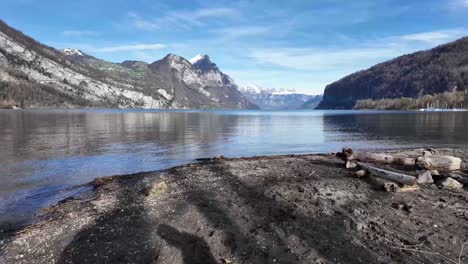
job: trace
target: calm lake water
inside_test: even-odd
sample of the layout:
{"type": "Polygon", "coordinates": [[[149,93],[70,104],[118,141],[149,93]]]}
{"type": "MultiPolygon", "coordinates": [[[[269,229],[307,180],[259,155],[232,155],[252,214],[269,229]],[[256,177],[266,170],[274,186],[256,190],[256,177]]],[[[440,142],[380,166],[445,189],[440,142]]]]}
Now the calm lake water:
{"type": "Polygon", "coordinates": [[[214,157],[219,153],[229,157],[299,153],[336,152],[345,146],[362,148],[464,147],[468,147],[468,112],[393,112],[361,111],[180,111],[106,110],[0,110],[0,224],[29,216],[38,209],[82,190],[79,186],[99,176],[117,175],[162,169],[193,161],[198,158],[214,157]]]}

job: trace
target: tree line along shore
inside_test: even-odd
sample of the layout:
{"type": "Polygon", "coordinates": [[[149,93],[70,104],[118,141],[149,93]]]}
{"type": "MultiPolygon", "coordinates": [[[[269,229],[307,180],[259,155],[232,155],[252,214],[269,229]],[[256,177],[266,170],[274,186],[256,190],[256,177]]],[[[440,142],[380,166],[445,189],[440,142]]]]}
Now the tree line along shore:
{"type": "Polygon", "coordinates": [[[468,109],[468,92],[447,92],[439,94],[427,95],[416,98],[412,98],[406,97],[390,99],[377,99],[379,100],[368,99],[358,100],[353,108],[359,110],[369,109],[386,110],[405,110],[428,109],[468,109]]]}

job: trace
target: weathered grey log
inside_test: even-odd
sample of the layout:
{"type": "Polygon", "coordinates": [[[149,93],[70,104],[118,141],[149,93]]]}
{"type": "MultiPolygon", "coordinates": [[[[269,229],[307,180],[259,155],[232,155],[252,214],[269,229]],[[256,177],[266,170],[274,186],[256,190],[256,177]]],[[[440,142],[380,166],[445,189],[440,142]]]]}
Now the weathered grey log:
{"type": "Polygon", "coordinates": [[[358,162],[358,164],[361,168],[366,170],[372,175],[405,185],[414,185],[416,182],[416,177],[400,173],[398,173],[378,168],[366,163],[358,162]]]}
{"type": "Polygon", "coordinates": [[[356,160],[364,162],[375,162],[387,164],[397,164],[409,166],[415,166],[415,159],[407,156],[395,154],[394,155],[390,154],[383,153],[365,152],[356,152],[349,148],[343,148],[343,153],[347,161],[351,161],[356,160]]]}
{"type": "Polygon", "coordinates": [[[431,155],[427,156],[422,156],[417,158],[416,163],[418,167],[423,168],[429,170],[436,170],[449,171],[460,170],[462,161],[460,158],[451,156],[442,156],[431,155]]]}

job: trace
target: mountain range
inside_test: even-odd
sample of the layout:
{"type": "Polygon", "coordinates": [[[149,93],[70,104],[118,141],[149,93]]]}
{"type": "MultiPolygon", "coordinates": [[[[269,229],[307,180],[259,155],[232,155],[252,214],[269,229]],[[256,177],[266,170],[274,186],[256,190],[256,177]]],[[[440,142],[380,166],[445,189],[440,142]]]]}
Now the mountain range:
{"type": "Polygon", "coordinates": [[[186,109],[192,108],[203,109],[254,109],[259,108],[243,96],[235,82],[227,75],[220,71],[207,55],[199,55],[191,61],[173,54],[169,54],[162,59],[149,64],[141,61],[125,61],[121,63],[113,63],[95,58],[77,49],[64,49],[60,51],[42,44],[20,32],[10,27],[4,22],[0,20],[0,99],[4,102],[12,102],[23,107],[102,107],[186,109]]]}
{"type": "Polygon", "coordinates": [[[323,109],[346,109],[353,108],[358,100],[367,99],[400,98],[405,97],[416,98],[426,95],[439,94],[445,92],[468,91],[468,36],[456,41],[427,50],[405,55],[374,66],[366,70],[360,71],[345,77],[327,86],[324,93],[324,97],[318,108],[323,109]]]}
{"type": "Polygon", "coordinates": [[[446,92],[468,92],[468,37],[428,50],[405,55],[376,65],[366,70],[358,71],[326,86],[323,99],[321,95],[314,96],[297,93],[293,90],[281,89],[265,89],[250,84],[241,88],[206,55],[198,55],[189,60],[174,54],[169,54],[160,60],[150,63],[130,60],[119,63],[108,62],[91,56],[80,50],[71,48],[60,50],[42,44],[9,26],[0,19],[0,108],[10,105],[28,108],[42,108],[105,107],[171,109],[290,109],[304,108],[333,109],[351,109],[359,100],[409,97],[414,98],[446,92]]]}
{"type": "Polygon", "coordinates": [[[246,98],[247,98],[253,103],[257,105],[262,109],[295,109],[308,108],[312,109],[316,107],[323,97],[320,95],[309,95],[297,93],[294,89],[283,89],[265,88],[250,84],[247,85],[240,87],[240,90],[246,98]],[[310,103],[305,105],[308,101],[310,103]],[[311,102],[316,102],[315,104],[311,102]]]}

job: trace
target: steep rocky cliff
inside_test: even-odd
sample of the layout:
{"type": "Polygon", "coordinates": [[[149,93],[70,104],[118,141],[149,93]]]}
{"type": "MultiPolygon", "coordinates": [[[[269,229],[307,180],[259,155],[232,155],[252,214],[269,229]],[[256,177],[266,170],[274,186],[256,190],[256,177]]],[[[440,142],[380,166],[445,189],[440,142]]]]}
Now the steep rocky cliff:
{"type": "Polygon", "coordinates": [[[345,77],[338,81],[331,84],[326,87],[323,100],[318,107],[322,109],[352,108],[359,99],[375,99],[409,97],[415,98],[427,94],[434,94],[449,91],[464,91],[468,90],[468,36],[459,40],[424,51],[402,56],[397,58],[374,66],[369,69],[355,73],[345,77]]]}
{"type": "Polygon", "coordinates": [[[233,80],[224,74],[205,55],[207,62],[215,66],[208,70],[192,64],[184,58],[170,54],[161,60],[151,64],[135,61],[126,61],[122,63],[112,63],[95,58],[79,50],[70,48],[59,51],[39,43],[4,23],[0,20],[0,101],[7,102],[13,102],[23,107],[104,107],[137,108],[166,108],[177,109],[200,108],[231,108],[240,109],[257,107],[240,94],[233,80]]]}

